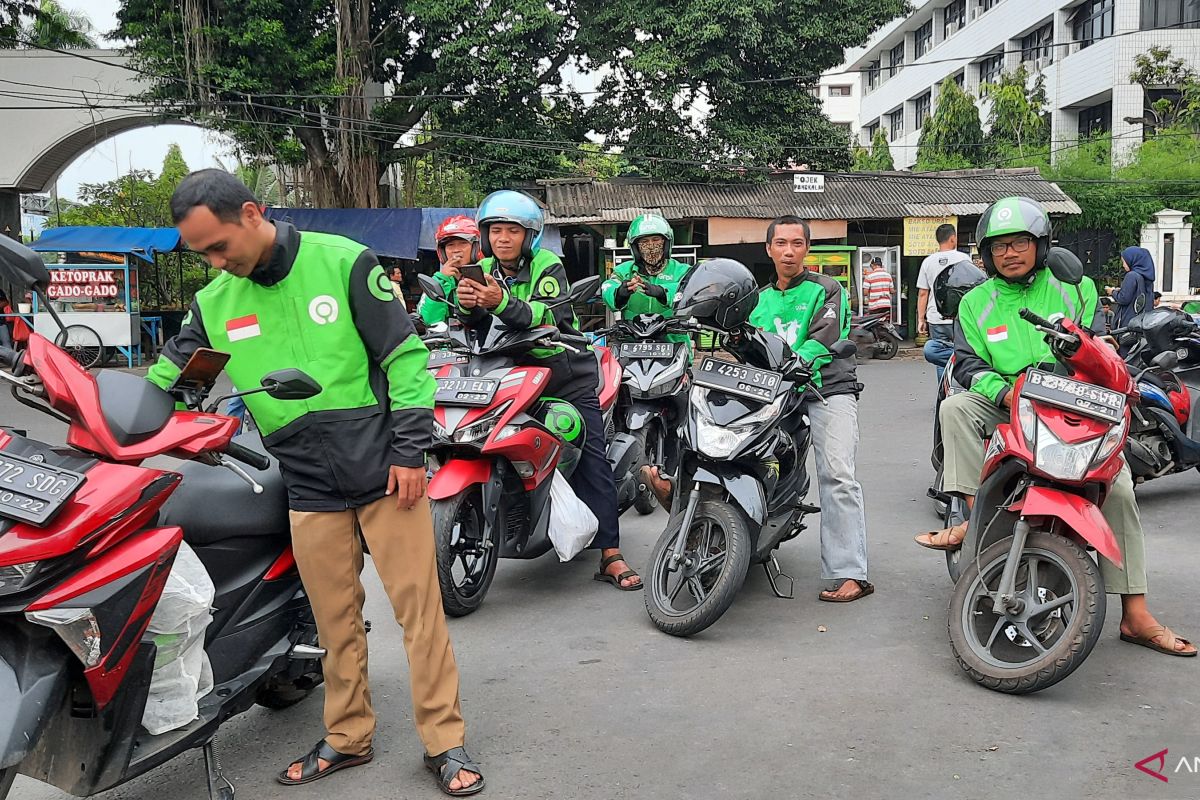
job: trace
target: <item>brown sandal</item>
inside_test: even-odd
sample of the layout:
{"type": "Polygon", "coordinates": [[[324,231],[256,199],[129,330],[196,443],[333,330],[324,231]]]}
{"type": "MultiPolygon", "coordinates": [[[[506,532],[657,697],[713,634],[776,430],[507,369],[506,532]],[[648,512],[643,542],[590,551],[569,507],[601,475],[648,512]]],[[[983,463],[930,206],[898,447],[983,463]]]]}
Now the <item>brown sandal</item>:
{"type": "Polygon", "coordinates": [[[929,549],[943,551],[954,551],[959,549],[965,539],[967,528],[966,523],[937,531],[930,531],[913,538],[918,545],[929,549]],[[960,532],[959,536],[955,537],[954,532],[960,532]],[[925,542],[922,537],[930,537],[925,542]],[[939,544],[939,536],[943,539],[939,544]]]}
{"type": "Polygon", "coordinates": [[[1188,651],[1181,651],[1176,648],[1176,644],[1193,645],[1190,641],[1178,636],[1166,626],[1161,625],[1149,626],[1134,637],[1122,632],[1120,636],[1120,640],[1142,646],[1169,655],[1180,657],[1194,657],[1198,654],[1196,650],[1188,651]],[[1159,642],[1155,643],[1154,638],[1159,638],[1159,642]]]}
{"type": "Polygon", "coordinates": [[[643,583],[639,580],[637,584],[625,585],[621,582],[633,577],[641,577],[631,569],[614,576],[605,572],[608,566],[616,562],[625,560],[623,555],[619,552],[600,561],[600,569],[594,576],[594,580],[610,583],[622,591],[635,591],[643,589],[643,583]]]}

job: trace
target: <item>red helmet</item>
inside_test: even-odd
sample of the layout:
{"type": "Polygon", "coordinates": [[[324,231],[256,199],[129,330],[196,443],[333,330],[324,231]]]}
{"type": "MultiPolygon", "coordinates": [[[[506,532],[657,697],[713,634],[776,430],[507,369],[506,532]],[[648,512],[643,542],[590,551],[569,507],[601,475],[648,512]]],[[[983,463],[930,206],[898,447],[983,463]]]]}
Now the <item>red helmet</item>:
{"type": "Polygon", "coordinates": [[[468,216],[462,215],[447,217],[439,226],[435,234],[436,247],[439,259],[442,263],[447,259],[443,246],[446,241],[456,238],[462,239],[473,243],[471,261],[476,262],[481,258],[480,243],[480,232],[475,220],[468,216]]]}

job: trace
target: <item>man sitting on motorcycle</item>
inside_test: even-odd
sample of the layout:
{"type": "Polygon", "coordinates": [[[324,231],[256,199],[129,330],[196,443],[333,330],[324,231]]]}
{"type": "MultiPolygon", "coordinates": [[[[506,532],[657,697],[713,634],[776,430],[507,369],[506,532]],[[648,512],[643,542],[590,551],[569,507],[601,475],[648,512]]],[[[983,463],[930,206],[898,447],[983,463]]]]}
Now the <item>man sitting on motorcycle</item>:
{"type": "MultiPolygon", "coordinates": [[[[1086,277],[1077,287],[1061,282],[1045,265],[1051,239],[1050,217],[1040,204],[1024,197],[1011,197],[998,201],[986,210],[978,223],[977,238],[990,279],[962,297],[955,326],[956,380],[971,390],[947,398],[941,405],[940,418],[944,447],[944,491],[962,496],[970,507],[979,488],[984,461],[984,443],[998,425],[1009,421],[1014,382],[1028,367],[1054,363],[1054,357],[1042,334],[1018,315],[1024,307],[1047,319],[1060,313],[1094,328],[1098,297],[1095,284],[1086,277]]],[[[1125,569],[1101,558],[1100,566],[1106,590],[1122,597],[1121,638],[1168,654],[1195,657],[1197,648],[1157,622],[1147,608],[1144,538],[1128,466],[1120,471],[1101,510],[1119,542],[1125,569]]],[[[966,523],[915,537],[919,545],[936,550],[957,550],[962,544],[968,527],[966,523]]]]}
{"type": "MultiPolygon", "coordinates": [[[[673,304],[679,283],[690,267],[670,257],[674,241],[673,230],[665,218],[656,214],[645,214],[634,219],[629,228],[628,243],[634,259],[616,266],[611,277],[602,285],[602,297],[608,307],[621,313],[622,318],[628,320],[642,314],[654,314],[669,318],[673,316],[673,304]]],[[[669,340],[687,343],[690,339],[687,334],[669,334],[669,340]]]]}
{"type": "MultiPolygon", "coordinates": [[[[435,233],[436,251],[440,265],[439,270],[434,276],[449,297],[453,291],[459,276],[458,267],[478,262],[481,256],[479,229],[474,219],[464,215],[456,215],[448,218],[441,223],[435,233]]],[[[426,325],[433,325],[446,322],[451,314],[449,304],[423,295],[418,307],[418,312],[426,325]]]]}
{"type": "Polygon", "coordinates": [[[627,565],[620,551],[616,487],[607,457],[603,421],[597,393],[599,378],[594,355],[575,326],[573,310],[567,302],[548,308],[570,290],[564,267],[557,255],[539,246],[544,224],[542,210],[533,199],[517,191],[498,191],[485,198],[478,211],[478,223],[482,236],[484,286],[468,279],[458,281],[455,295],[461,321],[471,327],[489,324],[496,317],[512,330],[550,324],[575,341],[570,343],[577,353],[561,348],[536,352],[535,364],[550,368],[552,377],[543,394],[573,403],[585,421],[585,437],[579,462],[569,481],[577,496],[596,513],[599,527],[591,546],[601,550],[601,566],[595,578],[627,591],[641,589],[641,577],[627,565]]]}

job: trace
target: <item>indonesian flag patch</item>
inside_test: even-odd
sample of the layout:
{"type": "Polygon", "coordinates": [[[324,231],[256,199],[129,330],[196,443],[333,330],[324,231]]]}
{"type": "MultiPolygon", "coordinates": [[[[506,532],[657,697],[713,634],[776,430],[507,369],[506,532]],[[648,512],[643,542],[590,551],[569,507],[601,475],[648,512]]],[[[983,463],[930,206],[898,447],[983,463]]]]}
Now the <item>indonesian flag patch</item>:
{"type": "Polygon", "coordinates": [[[989,342],[998,342],[1006,340],[1008,337],[1008,330],[1006,325],[987,329],[987,338],[989,342]]]}
{"type": "Polygon", "coordinates": [[[235,342],[257,337],[261,335],[261,329],[256,314],[250,315],[226,321],[226,330],[228,337],[231,342],[235,342]]]}

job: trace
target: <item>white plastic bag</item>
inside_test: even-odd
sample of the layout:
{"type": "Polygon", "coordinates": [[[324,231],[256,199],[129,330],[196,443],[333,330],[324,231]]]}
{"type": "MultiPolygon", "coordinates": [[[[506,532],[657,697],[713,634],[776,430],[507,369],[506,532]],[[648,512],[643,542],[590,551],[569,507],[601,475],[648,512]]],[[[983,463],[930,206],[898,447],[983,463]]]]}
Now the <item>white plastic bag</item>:
{"type": "Polygon", "coordinates": [[[161,597],[147,629],[147,634],[158,647],[142,724],[150,734],[157,735],[187,725],[198,716],[198,700],[211,691],[213,684],[211,667],[204,649],[204,633],[211,619],[211,606],[216,590],[202,563],[186,543],[181,544],[161,597]]]}
{"type": "Polygon", "coordinates": [[[550,509],[549,536],[562,563],[571,560],[591,543],[598,529],[598,520],[589,507],[580,500],[562,474],[556,470],[552,479],[550,509]]]}

